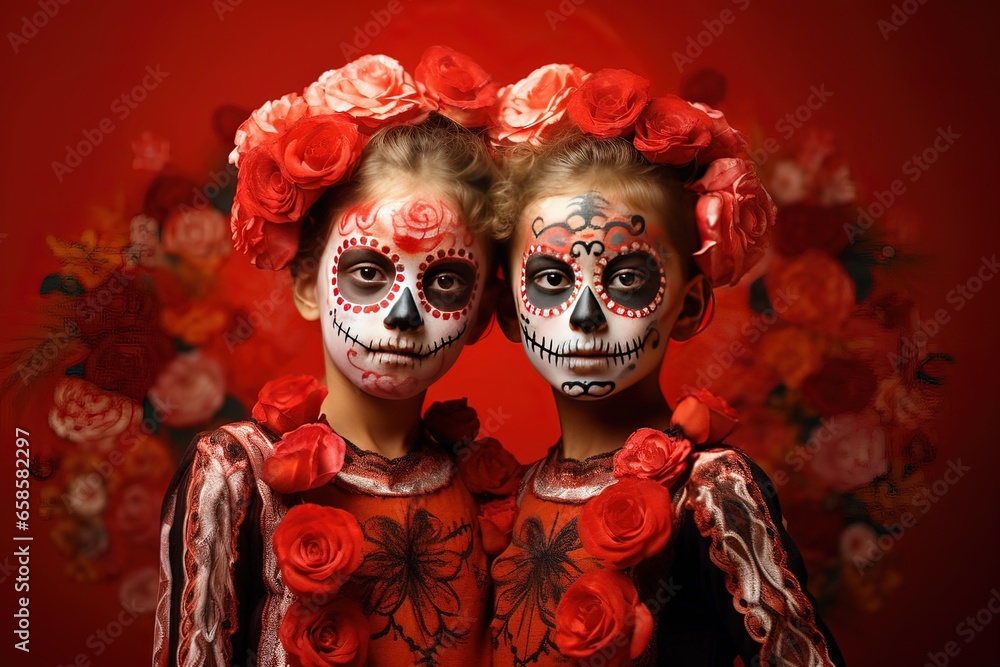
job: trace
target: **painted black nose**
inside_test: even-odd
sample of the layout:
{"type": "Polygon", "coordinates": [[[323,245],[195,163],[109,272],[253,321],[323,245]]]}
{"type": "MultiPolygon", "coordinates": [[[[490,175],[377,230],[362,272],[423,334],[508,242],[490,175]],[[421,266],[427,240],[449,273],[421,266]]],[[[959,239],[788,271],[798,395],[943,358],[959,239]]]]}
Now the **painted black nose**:
{"type": "Polygon", "coordinates": [[[570,318],[570,324],[584,333],[589,334],[600,330],[606,326],[607,322],[599,302],[589,287],[586,287],[574,308],[570,318]]]}
{"type": "Polygon", "coordinates": [[[412,329],[416,329],[422,326],[423,320],[420,314],[419,309],[413,298],[409,288],[404,288],[396,301],[384,319],[384,323],[387,328],[405,331],[412,329]]]}

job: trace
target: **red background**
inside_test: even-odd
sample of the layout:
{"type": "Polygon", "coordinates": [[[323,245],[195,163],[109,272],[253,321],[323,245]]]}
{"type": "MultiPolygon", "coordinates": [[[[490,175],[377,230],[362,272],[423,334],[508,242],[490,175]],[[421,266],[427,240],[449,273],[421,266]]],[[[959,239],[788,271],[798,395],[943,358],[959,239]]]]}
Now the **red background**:
{"type": "MultiPolygon", "coordinates": [[[[736,15],[691,67],[713,66],[727,75],[730,89],[723,107],[733,126],[782,140],[774,122],[806,101],[811,86],[823,85],[834,94],[807,125],[832,131],[851,161],[862,201],[901,176],[902,163],[931,144],[939,127],[951,127],[962,137],[900,199],[899,210],[917,213],[926,223],[916,251],[921,255],[921,281],[913,286],[930,311],[946,305],[946,293],[1000,247],[994,208],[997,94],[995,12],[936,1],[906,3],[916,13],[885,39],[876,23],[894,11],[889,0],[815,3],[751,1],[744,11],[731,2],[628,2],[624,0],[585,0],[552,28],[545,11],[559,12],[560,2],[483,2],[400,0],[404,9],[361,52],[386,52],[412,71],[426,46],[442,42],[470,55],[502,82],[513,82],[544,62],[572,62],[591,72],[604,67],[627,67],[653,80],[653,95],[676,91],[682,78],[670,56],[727,7],[736,15]]],[[[340,49],[385,1],[272,3],[244,0],[219,16],[220,2],[74,2],[64,5],[17,53],[6,43],[0,47],[4,84],[0,260],[4,265],[3,339],[14,348],[35,320],[41,278],[56,269],[45,234],[77,235],[91,206],[117,202],[131,170],[132,143],[145,129],[170,140],[172,163],[200,183],[206,181],[218,148],[210,126],[212,109],[227,102],[249,108],[303,86],[346,61],[340,49]],[[110,112],[110,102],[141,80],[147,64],[170,74],[73,172],[57,183],[50,164],[110,112]]],[[[1000,581],[997,571],[998,511],[993,474],[1000,459],[992,419],[997,401],[997,284],[990,283],[943,327],[935,342],[956,354],[959,362],[941,424],[943,453],[927,472],[928,479],[940,479],[948,460],[958,457],[972,469],[900,544],[904,585],[876,615],[829,619],[850,665],[922,665],[949,641],[958,641],[962,652],[948,664],[970,667],[1000,664],[1000,618],[967,645],[956,634],[956,624],[983,607],[1000,581]]],[[[0,584],[0,652],[6,664],[66,664],[83,651],[96,666],[147,663],[153,622],[144,615],[99,657],[87,648],[86,637],[112,620],[120,608],[114,590],[73,583],[63,575],[58,557],[39,528],[33,545],[30,656],[12,650],[12,580],[0,584]]],[[[520,351],[496,332],[468,351],[430,398],[466,395],[481,414],[493,410],[510,416],[495,433],[524,460],[534,458],[558,436],[548,389],[533,373],[520,351]]],[[[15,426],[31,430],[33,445],[53,436],[44,422],[49,390],[30,385],[27,404],[5,404],[1,451],[12,452],[15,426]]],[[[6,36],[40,8],[35,0],[12,0],[0,12],[0,28],[6,36]]],[[[684,347],[673,350],[664,369],[665,385],[673,388],[690,379],[675,372],[684,347]]],[[[0,489],[12,489],[12,454],[0,461],[0,489]]],[[[0,519],[0,561],[12,550],[7,519],[0,519]]],[[[319,344],[293,369],[310,369],[319,344]]]]}

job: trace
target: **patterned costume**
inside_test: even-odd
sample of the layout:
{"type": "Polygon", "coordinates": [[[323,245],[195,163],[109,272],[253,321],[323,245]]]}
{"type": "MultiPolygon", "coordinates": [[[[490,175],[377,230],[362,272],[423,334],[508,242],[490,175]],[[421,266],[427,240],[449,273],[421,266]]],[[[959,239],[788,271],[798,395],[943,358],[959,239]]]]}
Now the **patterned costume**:
{"type": "Polygon", "coordinates": [[[278,627],[294,596],[283,586],[271,542],[276,527],[290,508],[304,501],[351,511],[363,528],[363,563],[340,592],[360,603],[371,625],[368,665],[488,665],[487,612],[490,590],[486,558],[482,548],[475,502],[459,478],[451,454],[425,433],[405,456],[391,460],[348,444],[343,468],[330,484],[289,497],[273,491],[261,478],[264,461],[273,453],[274,437],[252,422],[240,422],[200,435],[187,453],[168,491],[162,519],[160,596],[156,616],[155,665],[286,665],[286,653],[278,639],[278,627]]]}

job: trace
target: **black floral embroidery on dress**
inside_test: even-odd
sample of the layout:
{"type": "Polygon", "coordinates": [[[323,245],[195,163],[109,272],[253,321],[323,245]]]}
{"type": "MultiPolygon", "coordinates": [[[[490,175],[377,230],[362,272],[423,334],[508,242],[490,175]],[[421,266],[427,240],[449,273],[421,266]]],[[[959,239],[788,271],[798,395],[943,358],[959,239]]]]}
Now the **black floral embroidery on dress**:
{"type": "Polygon", "coordinates": [[[494,646],[498,648],[501,641],[510,646],[516,665],[522,666],[537,662],[541,656],[557,650],[552,636],[555,626],[554,611],[559,599],[572,582],[584,571],[576,564],[589,558],[584,554],[570,555],[583,548],[577,528],[577,517],[571,520],[556,533],[555,527],[560,520],[557,513],[548,536],[538,515],[529,517],[520,525],[511,545],[517,552],[512,556],[499,558],[494,563],[493,570],[497,599],[494,623],[494,646]],[[544,634],[533,639],[529,630],[545,627],[544,634]]]}
{"type": "Polygon", "coordinates": [[[460,575],[474,548],[472,524],[465,522],[456,522],[448,528],[435,516],[425,509],[419,509],[407,518],[405,526],[390,517],[376,516],[365,521],[362,527],[366,542],[372,544],[361,568],[353,578],[362,589],[366,615],[373,621],[373,638],[382,637],[392,632],[421,658],[414,664],[437,665],[439,649],[453,647],[467,639],[470,625],[459,613],[461,601],[453,583],[460,575]]]}

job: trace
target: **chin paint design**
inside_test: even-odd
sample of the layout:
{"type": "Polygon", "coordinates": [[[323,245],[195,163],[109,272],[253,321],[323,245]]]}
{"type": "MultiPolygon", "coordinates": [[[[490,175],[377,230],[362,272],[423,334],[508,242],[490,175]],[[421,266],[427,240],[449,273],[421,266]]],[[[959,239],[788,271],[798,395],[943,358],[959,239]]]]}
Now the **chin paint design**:
{"type": "Polygon", "coordinates": [[[667,309],[664,304],[678,289],[681,278],[679,264],[672,259],[659,224],[649,224],[650,217],[592,191],[573,197],[552,197],[541,200],[528,213],[535,216],[524,238],[516,297],[523,345],[534,367],[548,382],[568,396],[583,399],[601,399],[625,388],[658,369],[665,351],[666,333],[661,329],[667,309]]]}
{"type": "Polygon", "coordinates": [[[451,205],[437,197],[413,195],[405,198],[353,207],[340,216],[324,253],[319,289],[325,297],[327,320],[323,333],[326,349],[338,371],[366,393],[385,398],[407,399],[425,390],[454,364],[466,340],[469,324],[477,312],[482,290],[480,259],[486,256],[485,242],[476,237],[451,205]]]}

